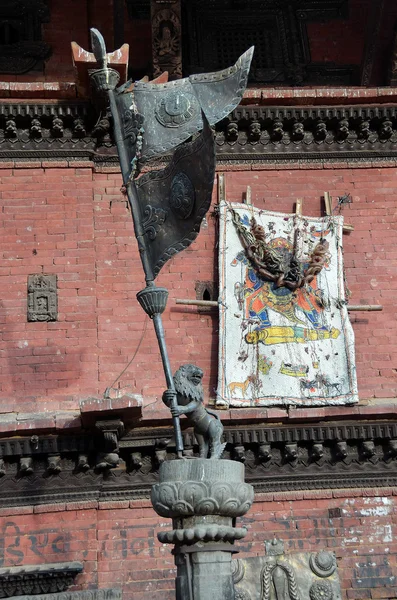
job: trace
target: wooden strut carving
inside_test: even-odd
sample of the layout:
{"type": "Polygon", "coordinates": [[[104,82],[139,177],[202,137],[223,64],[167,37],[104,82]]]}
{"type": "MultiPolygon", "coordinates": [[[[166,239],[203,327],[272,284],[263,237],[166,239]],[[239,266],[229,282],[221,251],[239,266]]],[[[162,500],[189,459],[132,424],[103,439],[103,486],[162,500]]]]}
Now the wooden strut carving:
{"type": "MultiPolygon", "coordinates": [[[[302,271],[300,262],[296,257],[295,252],[291,259],[280,249],[270,247],[265,240],[265,232],[262,226],[258,225],[254,217],[251,218],[251,231],[247,230],[242,223],[239,215],[231,209],[232,219],[247,257],[262,278],[275,282],[277,287],[286,287],[291,290],[295,290],[311,282],[320,272],[329,258],[327,241],[322,241],[317,244],[310,256],[307,268],[302,271]]],[[[297,229],[295,237],[295,248],[299,233],[297,229]]]]}

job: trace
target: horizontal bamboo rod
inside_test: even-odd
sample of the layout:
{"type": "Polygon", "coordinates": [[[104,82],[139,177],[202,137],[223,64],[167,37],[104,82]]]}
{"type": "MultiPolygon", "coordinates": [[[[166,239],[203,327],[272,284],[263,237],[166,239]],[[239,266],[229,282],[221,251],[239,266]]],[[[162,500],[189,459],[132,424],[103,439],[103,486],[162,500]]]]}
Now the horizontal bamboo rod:
{"type": "MultiPolygon", "coordinates": [[[[218,307],[219,305],[218,301],[197,300],[191,299],[176,299],[175,302],[180,305],[188,305],[206,307],[218,307]]],[[[383,305],[347,305],[348,311],[383,311],[383,305]]]]}
{"type": "Polygon", "coordinates": [[[347,305],[348,312],[349,311],[381,311],[383,310],[383,306],[381,305],[347,305]]]}
{"type": "Polygon", "coordinates": [[[217,301],[197,300],[183,299],[177,299],[175,300],[176,304],[187,305],[191,305],[209,307],[218,307],[218,304],[219,305],[217,301]]]}

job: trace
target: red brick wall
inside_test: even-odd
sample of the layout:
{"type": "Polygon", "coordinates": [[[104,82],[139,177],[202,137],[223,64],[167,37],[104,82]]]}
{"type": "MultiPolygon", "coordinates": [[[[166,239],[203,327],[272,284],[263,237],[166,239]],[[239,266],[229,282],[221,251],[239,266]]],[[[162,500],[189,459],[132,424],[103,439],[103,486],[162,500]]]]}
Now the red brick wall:
{"type": "MultiPolygon", "coordinates": [[[[155,536],[160,527],[171,527],[171,522],[156,516],[148,501],[122,502],[99,503],[100,511],[95,502],[40,507],[9,510],[1,508],[0,525],[0,567],[77,560],[84,562],[84,572],[77,577],[75,589],[122,587],[125,600],[173,600],[174,596],[174,566],[170,546],[160,544],[155,536]]],[[[395,576],[397,567],[397,547],[396,540],[397,502],[390,489],[368,491],[364,490],[303,492],[257,495],[256,501],[249,513],[238,522],[248,528],[248,535],[239,545],[242,557],[264,555],[264,540],[271,540],[275,536],[284,540],[286,553],[299,552],[316,552],[325,549],[335,552],[338,564],[343,600],[358,599],[389,599],[397,597],[397,584],[395,576]],[[341,516],[332,517],[336,510],[341,516]]]]}
{"type": "MultiPolygon", "coordinates": [[[[0,395],[4,412],[76,408],[81,398],[102,393],[118,376],[132,357],[144,335],[135,359],[120,381],[120,385],[130,385],[133,392],[143,394],[147,403],[160,394],[164,385],[161,364],[151,321],[147,323],[134,295],[144,284],[128,207],[119,190],[121,177],[116,173],[94,173],[90,167],[61,168],[49,163],[45,167],[0,169],[1,224],[2,230],[0,273],[2,277],[0,352],[0,395]],[[57,274],[59,319],[52,323],[28,323],[26,319],[27,295],[27,276],[34,273],[57,274]]],[[[397,396],[396,361],[397,356],[396,327],[393,304],[397,285],[395,239],[397,204],[397,178],[395,168],[338,168],[304,170],[244,170],[226,173],[227,198],[232,201],[241,201],[247,185],[251,186],[254,205],[271,210],[293,212],[296,197],[304,198],[304,214],[320,215],[320,198],[326,189],[335,197],[350,191],[354,202],[343,210],[347,221],[356,231],[344,236],[347,279],[354,304],[383,304],[384,312],[356,313],[351,316],[356,338],[356,353],[360,398],[391,398],[397,396]]],[[[194,298],[196,280],[216,280],[216,218],[210,210],[198,239],[190,248],[170,261],[159,276],[158,283],[169,288],[170,297],[164,321],[173,369],[183,362],[198,362],[205,371],[206,395],[213,397],[217,373],[217,311],[203,313],[194,308],[175,305],[175,298],[194,298]]]]}

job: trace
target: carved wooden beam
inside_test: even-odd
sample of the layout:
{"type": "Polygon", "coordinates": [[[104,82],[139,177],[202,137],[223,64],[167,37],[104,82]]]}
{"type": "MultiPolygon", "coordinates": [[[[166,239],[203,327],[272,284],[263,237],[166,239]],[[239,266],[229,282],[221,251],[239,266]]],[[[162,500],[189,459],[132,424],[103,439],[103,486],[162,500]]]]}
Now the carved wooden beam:
{"type": "Polygon", "coordinates": [[[361,81],[361,86],[366,86],[370,85],[374,62],[379,43],[381,22],[383,13],[384,4],[384,0],[372,0],[368,13],[366,39],[362,64],[361,81]]]}
{"type": "Polygon", "coordinates": [[[182,78],[182,53],[181,4],[180,0],[151,0],[152,45],[153,67],[153,77],[156,78],[164,72],[168,71],[170,80],[182,78]]]}
{"type": "Polygon", "coordinates": [[[389,67],[388,78],[388,84],[391,86],[397,86],[397,22],[395,27],[392,45],[392,50],[390,63],[389,67]]]}

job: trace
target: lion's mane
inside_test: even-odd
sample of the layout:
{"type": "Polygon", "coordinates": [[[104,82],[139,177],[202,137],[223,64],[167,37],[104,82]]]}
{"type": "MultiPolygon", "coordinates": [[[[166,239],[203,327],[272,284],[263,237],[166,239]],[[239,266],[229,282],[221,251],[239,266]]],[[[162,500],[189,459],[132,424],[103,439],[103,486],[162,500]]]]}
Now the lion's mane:
{"type": "Polygon", "coordinates": [[[202,377],[203,371],[198,367],[191,364],[186,364],[179,367],[173,378],[176,391],[181,396],[186,397],[190,400],[203,401],[203,387],[201,382],[197,385],[191,382],[191,377],[199,371],[202,377]]]}

